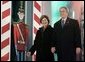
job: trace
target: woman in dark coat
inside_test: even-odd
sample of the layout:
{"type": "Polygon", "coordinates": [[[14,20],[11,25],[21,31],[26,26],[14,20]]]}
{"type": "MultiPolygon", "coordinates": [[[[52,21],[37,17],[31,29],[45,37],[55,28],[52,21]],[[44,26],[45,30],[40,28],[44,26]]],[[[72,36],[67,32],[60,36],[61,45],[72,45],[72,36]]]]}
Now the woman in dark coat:
{"type": "Polygon", "coordinates": [[[53,29],[49,24],[49,19],[46,15],[42,15],[44,16],[41,16],[40,21],[42,25],[42,26],[37,32],[35,39],[34,44],[31,48],[28,53],[29,54],[33,55],[36,50],[36,61],[54,61],[54,57],[52,52],[51,51],[51,47],[53,47],[53,43],[52,38],[53,29]]]}

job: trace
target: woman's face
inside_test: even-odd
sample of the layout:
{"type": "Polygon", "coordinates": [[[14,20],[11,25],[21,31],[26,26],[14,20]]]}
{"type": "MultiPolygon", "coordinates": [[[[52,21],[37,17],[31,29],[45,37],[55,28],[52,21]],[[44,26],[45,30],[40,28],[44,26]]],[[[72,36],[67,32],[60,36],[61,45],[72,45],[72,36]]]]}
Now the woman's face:
{"type": "Polygon", "coordinates": [[[48,22],[46,18],[43,18],[41,22],[44,27],[46,27],[48,24],[48,22]]]}

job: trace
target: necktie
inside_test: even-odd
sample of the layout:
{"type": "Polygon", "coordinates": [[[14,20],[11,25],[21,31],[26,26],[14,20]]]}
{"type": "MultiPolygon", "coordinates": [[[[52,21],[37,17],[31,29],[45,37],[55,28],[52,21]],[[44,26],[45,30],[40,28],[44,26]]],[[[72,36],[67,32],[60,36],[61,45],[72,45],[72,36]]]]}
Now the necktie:
{"type": "Polygon", "coordinates": [[[64,20],[62,20],[61,23],[62,29],[64,26],[64,20]]]}

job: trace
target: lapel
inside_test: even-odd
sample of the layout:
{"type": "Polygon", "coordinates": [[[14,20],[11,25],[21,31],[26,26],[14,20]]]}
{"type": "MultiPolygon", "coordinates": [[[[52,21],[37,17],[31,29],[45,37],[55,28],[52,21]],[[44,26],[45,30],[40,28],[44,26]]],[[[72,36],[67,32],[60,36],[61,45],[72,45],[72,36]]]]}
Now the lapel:
{"type": "Polygon", "coordinates": [[[64,26],[65,26],[69,25],[69,21],[70,21],[68,17],[67,17],[66,21],[64,26]]]}

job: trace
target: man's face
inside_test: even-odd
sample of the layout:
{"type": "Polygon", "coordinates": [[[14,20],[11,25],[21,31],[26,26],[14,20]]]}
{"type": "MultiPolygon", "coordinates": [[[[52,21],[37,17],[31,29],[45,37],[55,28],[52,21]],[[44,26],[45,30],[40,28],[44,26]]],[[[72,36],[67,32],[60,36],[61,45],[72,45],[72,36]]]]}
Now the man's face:
{"type": "Polygon", "coordinates": [[[65,8],[61,8],[60,11],[60,15],[62,18],[66,18],[68,15],[68,13],[65,8]]]}

